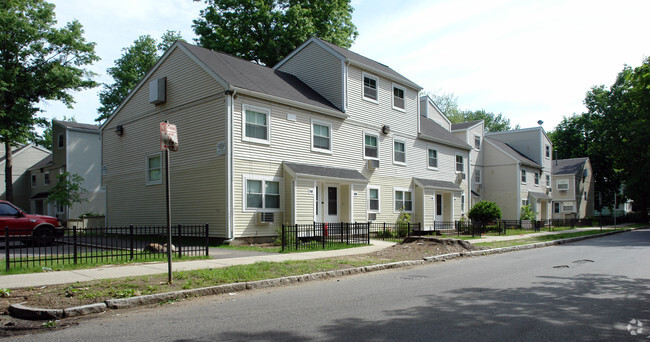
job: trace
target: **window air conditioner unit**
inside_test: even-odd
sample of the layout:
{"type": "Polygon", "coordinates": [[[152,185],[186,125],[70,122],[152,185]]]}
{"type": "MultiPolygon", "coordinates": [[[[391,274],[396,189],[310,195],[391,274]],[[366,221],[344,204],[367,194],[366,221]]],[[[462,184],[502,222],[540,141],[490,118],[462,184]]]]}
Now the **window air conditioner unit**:
{"type": "Polygon", "coordinates": [[[463,172],[458,172],[457,175],[457,179],[460,180],[462,179],[463,180],[467,179],[466,178],[466,174],[463,172]]]}
{"type": "Polygon", "coordinates": [[[368,213],[368,220],[371,221],[375,221],[377,217],[377,214],[375,213],[368,213]]]}
{"type": "Polygon", "coordinates": [[[368,160],[368,168],[371,169],[375,169],[379,168],[379,160],[368,160]]]}
{"type": "Polygon", "coordinates": [[[258,215],[258,223],[266,224],[275,222],[274,221],[274,213],[272,212],[259,212],[258,215]]]}

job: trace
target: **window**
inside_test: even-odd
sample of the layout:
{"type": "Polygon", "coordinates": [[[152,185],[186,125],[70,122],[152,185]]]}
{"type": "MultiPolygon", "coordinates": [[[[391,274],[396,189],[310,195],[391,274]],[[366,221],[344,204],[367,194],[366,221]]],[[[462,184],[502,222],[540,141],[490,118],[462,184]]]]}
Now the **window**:
{"type": "Polygon", "coordinates": [[[572,212],[574,209],[573,202],[566,202],[562,204],[564,205],[563,206],[562,211],[565,212],[572,212]]]}
{"type": "Polygon", "coordinates": [[[401,210],[409,212],[413,211],[412,210],[412,193],[410,190],[398,189],[400,190],[395,190],[394,195],[395,201],[395,205],[394,209],[395,213],[399,212],[401,210]]]}
{"type": "Polygon", "coordinates": [[[481,141],[481,137],[477,135],[475,135],[475,139],[474,144],[475,149],[480,149],[481,141]]]}
{"type": "Polygon", "coordinates": [[[34,187],[35,187],[37,182],[37,178],[35,174],[31,175],[31,186],[34,187]]]}
{"type": "Polygon", "coordinates": [[[457,155],[455,156],[456,160],[456,172],[464,172],[464,165],[463,156],[461,155],[457,155]]]}
{"type": "Polygon", "coordinates": [[[59,133],[57,137],[58,142],[57,145],[59,149],[63,148],[64,146],[64,137],[63,133],[59,133]]]}
{"type": "Polygon", "coordinates": [[[333,125],[313,120],[312,121],[312,150],[317,151],[331,153],[331,126],[333,125]]]}
{"type": "Polygon", "coordinates": [[[550,158],[550,145],[546,145],[545,148],[545,154],[546,158],[550,158]]]}
{"type": "Polygon", "coordinates": [[[534,174],[534,184],[535,186],[539,186],[539,174],[540,173],[536,172],[534,174]]]}
{"type": "Polygon", "coordinates": [[[49,172],[45,172],[44,175],[44,183],[45,185],[49,185],[50,183],[50,179],[49,175],[50,176],[49,172]]]}
{"type": "Polygon", "coordinates": [[[465,211],[465,195],[463,194],[461,194],[461,213],[464,213],[465,211]]]}
{"type": "Polygon", "coordinates": [[[546,186],[550,186],[550,175],[547,174],[546,177],[546,186]]]}
{"type": "Polygon", "coordinates": [[[246,179],[245,183],[246,185],[246,202],[245,209],[280,209],[280,192],[279,194],[280,185],[279,181],[274,181],[259,179],[246,179]]]}
{"type": "Polygon", "coordinates": [[[393,108],[396,109],[403,111],[405,110],[405,89],[396,85],[393,85],[393,108]]]}
{"type": "Polygon", "coordinates": [[[405,164],[406,162],[406,152],[405,143],[404,141],[394,140],[394,157],[393,162],[399,164],[405,164]]]}
{"type": "Polygon", "coordinates": [[[481,170],[479,169],[475,169],[475,183],[477,184],[481,184],[481,170]]]}
{"type": "Polygon", "coordinates": [[[589,193],[585,192],[583,194],[584,201],[587,201],[588,194],[589,193]]]}
{"type": "Polygon", "coordinates": [[[270,143],[270,111],[266,109],[245,105],[243,105],[244,126],[243,129],[243,140],[253,142],[263,143],[267,144],[270,143]]]}
{"type": "Polygon", "coordinates": [[[378,159],[379,157],[378,136],[373,134],[365,133],[364,136],[364,158],[371,159],[378,159]]]}
{"type": "Polygon", "coordinates": [[[161,157],[161,153],[151,155],[147,156],[147,161],[146,168],[147,166],[146,181],[146,185],[155,184],[162,184],[162,178],[161,157]]]}
{"type": "Polygon", "coordinates": [[[523,199],[521,202],[523,207],[524,206],[525,206],[529,204],[529,203],[528,199],[523,199]]]}
{"type": "Polygon", "coordinates": [[[521,170],[521,181],[522,183],[526,183],[526,172],[525,170],[521,170]]]}
{"type": "Polygon", "coordinates": [[[568,190],[569,186],[569,181],[566,179],[558,179],[556,182],[556,188],[559,190],[568,190]]]}
{"type": "Polygon", "coordinates": [[[380,210],[379,191],[379,187],[368,187],[368,210],[369,212],[378,213],[380,210]]]}
{"type": "Polygon", "coordinates": [[[554,206],[553,212],[557,214],[558,213],[560,213],[560,203],[555,201],[554,206]]]}
{"type": "Polygon", "coordinates": [[[377,80],[376,78],[371,76],[364,73],[363,76],[363,93],[364,99],[367,99],[376,102],[378,98],[377,93],[377,80]]]}
{"type": "Polygon", "coordinates": [[[437,170],[438,169],[438,165],[437,150],[432,148],[428,148],[428,168],[437,170]]]}

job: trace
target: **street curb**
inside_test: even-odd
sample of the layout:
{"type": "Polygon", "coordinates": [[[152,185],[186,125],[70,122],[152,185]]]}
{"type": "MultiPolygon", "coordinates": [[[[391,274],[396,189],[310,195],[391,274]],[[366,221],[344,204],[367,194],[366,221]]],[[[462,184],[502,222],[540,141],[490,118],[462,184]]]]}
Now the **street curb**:
{"type": "Polygon", "coordinates": [[[637,230],[639,228],[629,228],[623,230],[538,243],[516,246],[497,248],[459,253],[450,253],[428,257],[418,260],[411,260],[361,267],[328,271],[263,280],[220,285],[187,290],[182,290],[156,294],[117,299],[106,300],[105,302],[61,309],[32,308],[21,304],[12,304],[9,308],[9,312],[13,317],[31,320],[47,320],[73,317],[104,312],[108,309],[122,309],[167,302],[188,298],[239,292],[250,290],[282,286],[318,280],[322,280],[363,273],[420,265],[431,262],[439,262],[469,256],[481,256],[511,252],[576,242],[588,239],[637,230]]]}

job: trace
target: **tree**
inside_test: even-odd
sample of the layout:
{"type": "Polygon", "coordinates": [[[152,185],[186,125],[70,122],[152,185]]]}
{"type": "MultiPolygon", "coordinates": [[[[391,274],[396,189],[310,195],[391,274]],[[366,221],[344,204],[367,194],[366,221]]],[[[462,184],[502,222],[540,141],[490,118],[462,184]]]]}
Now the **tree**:
{"type": "Polygon", "coordinates": [[[451,116],[457,116],[460,112],[458,105],[458,97],[452,93],[444,93],[440,90],[435,91],[430,91],[423,93],[430,97],[436,105],[443,113],[443,114],[449,118],[451,116]]]}
{"type": "Polygon", "coordinates": [[[112,113],[146,74],[156,63],[162,54],[178,40],[182,40],[180,32],[172,31],[168,31],[162,35],[160,43],[148,35],[143,35],[134,41],[132,46],[122,49],[123,53],[121,57],[115,61],[115,66],[107,69],[107,73],[113,78],[114,82],[111,84],[104,84],[104,88],[99,94],[101,106],[98,110],[99,116],[94,120],[99,122],[108,118],[112,113]]]}
{"type": "Polygon", "coordinates": [[[502,213],[500,207],[494,202],[484,201],[480,201],[472,207],[468,213],[468,218],[474,221],[485,222],[493,221],[502,217],[502,213]]]}
{"type": "Polygon", "coordinates": [[[55,6],[42,0],[5,0],[0,3],[0,138],[5,145],[5,168],[6,200],[13,201],[12,164],[12,147],[35,137],[33,130],[35,124],[43,124],[46,120],[36,116],[40,111],[38,104],[44,100],[54,100],[61,101],[71,109],[74,102],[72,92],[94,87],[96,83],[91,79],[94,74],[83,68],[99,59],[94,50],[95,44],[85,40],[82,25],[76,20],[68,23],[61,28],[57,28],[54,10],[55,6]]]}
{"type": "Polygon", "coordinates": [[[201,11],[199,19],[194,20],[193,28],[198,37],[197,42],[203,47],[232,55],[264,65],[273,66],[297,47],[311,37],[315,36],[344,48],[350,47],[358,33],[351,19],[353,10],[349,0],[266,0],[254,1],[232,0],[204,0],[208,7],[201,11]]]}
{"type": "Polygon", "coordinates": [[[48,202],[72,208],[74,204],[86,202],[88,200],[82,197],[87,190],[81,186],[84,180],[79,174],[71,174],[68,172],[64,172],[57,175],[57,182],[51,190],[47,200],[48,202]]]}

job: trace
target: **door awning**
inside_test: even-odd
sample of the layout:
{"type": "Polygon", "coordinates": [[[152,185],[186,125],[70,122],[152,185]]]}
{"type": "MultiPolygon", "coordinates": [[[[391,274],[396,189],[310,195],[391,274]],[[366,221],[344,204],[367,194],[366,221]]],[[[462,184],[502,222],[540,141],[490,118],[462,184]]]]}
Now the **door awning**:
{"type": "Polygon", "coordinates": [[[356,170],[350,169],[330,167],[289,162],[283,161],[284,169],[294,177],[298,176],[303,177],[323,179],[328,179],[342,181],[367,183],[369,180],[356,170]]]}
{"type": "Polygon", "coordinates": [[[538,200],[549,201],[553,200],[552,199],[552,198],[544,193],[538,192],[529,192],[529,196],[530,196],[538,200]]]}
{"type": "Polygon", "coordinates": [[[31,197],[30,199],[38,199],[47,198],[49,196],[49,192],[40,192],[31,197]]]}
{"type": "Polygon", "coordinates": [[[414,178],[414,183],[422,188],[429,189],[447,190],[454,191],[462,191],[461,187],[453,182],[437,180],[426,179],[418,178],[414,178]]]}

